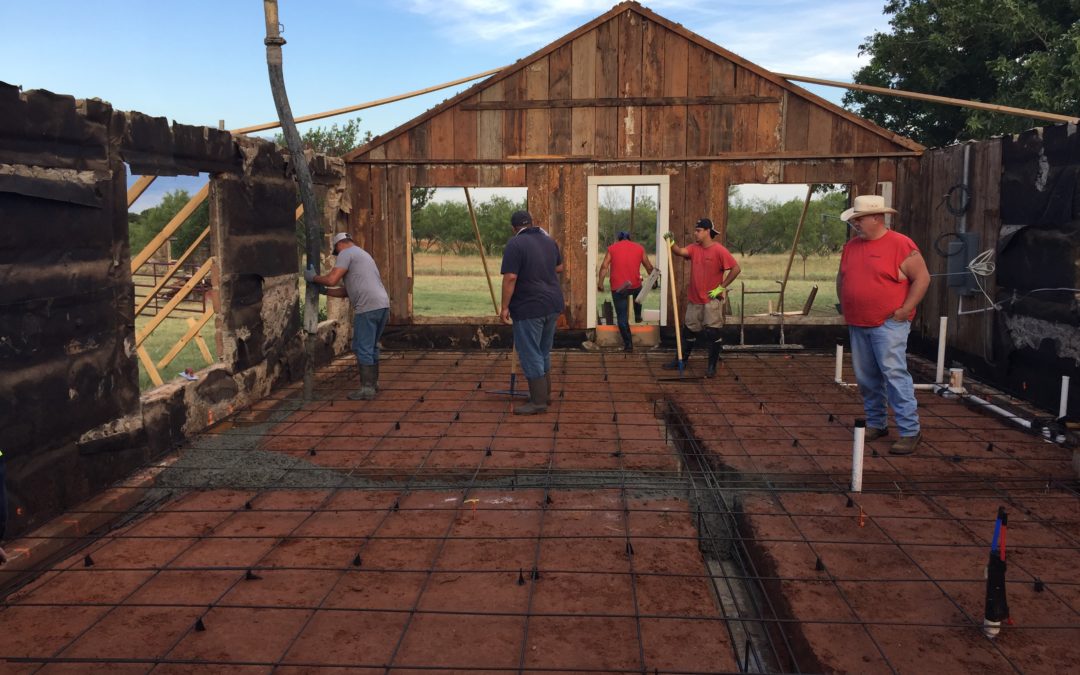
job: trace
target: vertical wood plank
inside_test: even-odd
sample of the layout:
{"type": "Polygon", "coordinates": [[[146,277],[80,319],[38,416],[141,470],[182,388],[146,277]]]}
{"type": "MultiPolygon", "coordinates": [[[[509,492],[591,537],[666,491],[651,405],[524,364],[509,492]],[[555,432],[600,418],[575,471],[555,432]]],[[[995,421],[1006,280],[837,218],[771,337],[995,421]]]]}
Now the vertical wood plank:
{"type": "MultiPolygon", "coordinates": [[[[684,97],[688,95],[688,58],[689,44],[687,40],[677,33],[664,29],[663,95],[667,97],[684,97]]],[[[661,155],[667,157],[677,157],[686,155],[687,141],[687,105],[667,106],[662,108],[662,139],[660,151],[661,155]]]]}
{"type": "MultiPolygon", "coordinates": [[[[619,36],[618,63],[618,94],[620,98],[641,96],[643,91],[643,34],[644,22],[642,17],[634,11],[627,11],[618,16],[619,36]]],[[[644,121],[642,107],[628,106],[618,108],[617,152],[619,157],[640,157],[642,128],[644,121]]]]}
{"type": "MultiPolygon", "coordinates": [[[[503,111],[495,110],[482,110],[477,112],[477,153],[479,159],[499,159],[503,157],[504,141],[504,133],[503,124],[504,120],[503,111]]],[[[504,101],[503,82],[496,82],[480,93],[479,100],[483,102],[498,101],[504,101]]]]}
{"type": "Polygon", "coordinates": [[[807,128],[807,149],[812,152],[826,154],[830,152],[833,135],[833,123],[846,123],[831,112],[814,104],[809,104],[809,110],[807,128]]]}
{"type": "Polygon", "coordinates": [[[804,151],[808,149],[809,103],[800,97],[787,93],[786,98],[786,107],[784,125],[784,137],[783,150],[788,151],[804,151]]]}
{"type": "MultiPolygon", "coordinates": [[[[551,145],[550,140],[551,126],[550,111],[546,109],[530,109],[525,112],[525,137],[524,147],[526,155],[544,155],[551,154],[551,145]]],[[[528,65],[525,70],[525,99],[535,101],[545,101],[549,99],[549,57],[544,57],[535,63],[528,65]]]]}
{"type": "Polygon", "coordinates": [[[408,157],[412,159],[427,159],[430,155],[430,120],[419,124],[408,131],[406,135],[409,137],[408,157]]]}
{"type": "MultiPolygon", "coordinates": [[[[711,126],[711,106],[699,105],[689,105],[687,111],[686,154],[692,156],[701,156],[708,155],[710,151],[709,145],[711,126]]],[[[688,46],[688,91],[687,95],[691,97],[709,96],[710,80],[709,70],[711,63],[711,53],[691,42],[688,46]]]]}
{"type": "MultiPolygon", "coordinates": [[[[757,124],[760,105],[743,103],[734,106],[734,112],[732,134],[732,149],[737,152],[757,152],[757,124]]],[[[744,68],[735,66],[734,71],[735,82],[734,91],[735,95],[753,95],[757,93],[758,82],[761,78],[744,68]]]]}
{"type": "MultiPolygon", "coordinates": [[[[711,106],[708,145],[710,155],[730,151],[732,147],[734,116],[734,105],[729,105],[711,106]]],[[[733,94],[735,85],[735,68],[733,63],[719,56],[710,53],[709,82],[709,94],[713,96],[720,96],[733,94]]]]}
{"type": "MultiPolygon", "coordinates": [[[[664,65],[666,45],[665,29],[654,22],[643,19],[642,38],[642,96],[657,97],[664,95],[664,65]]],[[[662,153],[663,139],[664,107],[654,106],[646,106],[641,109],[641,123],[640,154],[643,158],[656,158],[662,153]]]]}
{"type": "Polygon", "coordinates": [[[454,155],[454,110],[447,110],[437,115],[430,120],[429,152],[428,157],[436,161],[452,159],[454,155]]]}
{"type": "MultiPolygon", "coordinates": [[[[575,99],[596,98],[596,85],[598,29],[594,29],[574,40],[572,44],[572,69],[571,96],[575,99]]],[[[594,144],[596,127],[595,109],[591,107],[576,107],[571,110],[572,144],[571,155],[590,156],[594,154],[594,144]]]]}
{"type": "MultiPolygon", "coordinates": [[[[474,160],[478,158],[477,137],[479,122],[477,111],[462,110],[460,105],[454,108],[453,113],[454,135],[454,160],[474,160]]],[[[462,103],[474,103],[478,101],[479,97],[471,97],[462,103]]]]}
{"type": "Polygon", "coordinates": [[[777,98],[779,102],[771,104],[758,104],[757,109],[757,121],[755,146],[758,152],[777,151],[781,150],[781,134],[784,94],[781,88],[763,78],[757,78],[756,89],[757,95],[777,98]]]}
{"type": "MultiPolygon", "coordinates": [[[[522,109],[509,109],[502,112],[503,118],[503,147],[499,157],[519,156],[524,153],[525,121],[526,111],[522,109]]],[[[526,73],[524,69],[503,80],[503,94],[506,101],[518,102],[526,99],[526,73]]]]}
{"type": "MultiPolygon", "coordinates": [[[[552,52],[549,56],[549,96],[553,99],[570,99],[572,94],[571,90],[573,55],[573,44],[565,44],[552,52]]],[[[550,146],[552,154],[561,155],[570,155],[573,141],[571,120],[572,112],[568,107],[550,110],[551,139],[550,146]]]]}
{"type": "MultiPolygon", "coordinates": [[[[614,98],[619,96],[619,59],[620,15],[597,27],[596,78],[596,96],[603,98],[614,98]]],[[[598,157],[618,157],[619,125],[620,109],[613,107],[603,107],[595,109],[595,128],[594,155],[598,157]]]]}

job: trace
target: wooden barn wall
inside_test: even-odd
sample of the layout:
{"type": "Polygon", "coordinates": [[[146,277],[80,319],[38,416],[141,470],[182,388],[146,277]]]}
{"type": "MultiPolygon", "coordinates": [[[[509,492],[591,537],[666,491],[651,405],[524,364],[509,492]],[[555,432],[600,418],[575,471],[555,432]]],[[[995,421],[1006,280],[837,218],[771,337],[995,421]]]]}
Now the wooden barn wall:
{"type": "MultiPolygon", "coordinates": [[[[954,187],[964,183],[964,147],[970,147],[969,171],[970,203],[966,212],[966,231],[979,234],[979,251],[996,248],[1001,223],[999,203],[1002,166],[1001,140],[993,140],[931,150],[918,159],[902,160],[896,181],[894,205],[900,213],[894,220],[894,228],[912,237],[922,252],[932,275],[945,275],[949,260],[937,251],[948,251],[949,234],[958,231],[960,221],[944,204],[945,195],[954,189],[953,204],[960,204],[959,188],[954,187]]],[[[930,288],[921,306],[913,328],[929,343],[937,343],[941,316],[948,316],[947,343],[948,347],[993,360],[993,312],[958,316],[959,294],[948,288],[947,276],[933,276],[930,288]]],[[[986,299],[980,294],[963,298],[965,311],[985,306],[986,299]]],[[[996,290],[993,275],[981,279],[986,292],[993,298],[996,290]]]]}
{"type": "MultiPolygon", "coordinates": [[[[350,164],[353,203],[350,230],[377,261],[391,299],[391,322],[398,324],[411,322],[412,277],[408,223],[410,186],[527,187],[529,207],[536,222],[545,227],[560,245],[567,266],[563,278],[568,327],[583,328],[587,320],[587,294],[593,280],[586,278],[587,252],[581,242],[587,235],[587,177],[609,175],[670,175],[669,227],[681,242],[691,241],[693,223],[703,215],[712,218],[721,232],[725,231],[728,186],[743,183],[851,183],[858,193],[874,192],[878,180],[895,180],[903,160],[896,158],[831,160],[765,160],[730,162],[681,161],[671,162],[636,161],[591,163],[533,162],[495,164],[350,164]]],[[[686,269],[675,271],[682,287],[680,304],[685,302],[686,269]]]]}
{"type": "Polygon", "coordinates": [[[518,70],[500,78],[444,110],[427,114],[416,126],[388,138],[355,159],[361,161],[469,162],[475,161],[578,158],[611,161],[682,161],[729,156],[750,159],[782,153],[789,156],[862,154],[885,155],[908,149],[836,112],[795,94],[733,61],[636,12],[628,10],[595,27],[572,34],[571,39],[544,52],[518,70]]]}

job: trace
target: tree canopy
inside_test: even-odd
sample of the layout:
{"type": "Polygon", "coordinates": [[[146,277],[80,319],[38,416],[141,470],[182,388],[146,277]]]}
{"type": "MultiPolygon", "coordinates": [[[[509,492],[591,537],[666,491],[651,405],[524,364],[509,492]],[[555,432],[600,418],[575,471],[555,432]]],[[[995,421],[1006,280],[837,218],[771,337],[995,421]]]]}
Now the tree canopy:
{"type": "MultiPolygon", "coordinates": [[[[305,150],[311,150],[319,154],[338,157],[347,153],[372,139],[372,135],[370,131],[361,132],[360,123],[361,119],[358,117],[345,122],[339,126],[336,122],[329,127],[318,127],[310,128],[301,135],[301,141],[305,150]]],[[[280,133],[274,137],[275,143],[282,147],[286,147],[284,135],[280,133]]]]}
{"type": "MultiPolygon", "coordinates": [[[[883,12],[890,16],[891,33],[877,32],[860,45],[860,54],[870,55],[871,62],[853,74],[857,83],[1060,113],[1075,112],[1080,104],[1080,0],[888,0],[883,12]]],[[[853,91],[844,96],[844,105],[877,124],[929,146],[942,146],[955,141],[1016,132],[1041,124],[1033,119],[853,91]]]]}
{"type": "MultiPolygon", "coordinates": [[[[148,208],[137,214],[129,214],[129,242],[133,255],[143,249],[190,200],[190,195],[186,190],[178,189],[167,193],[158,205],[148,208]]],[[[209,206],[204,200],[187,219],[172,237],[171,253],[174,259],[182,254],[209,224],[209,206]]]]}

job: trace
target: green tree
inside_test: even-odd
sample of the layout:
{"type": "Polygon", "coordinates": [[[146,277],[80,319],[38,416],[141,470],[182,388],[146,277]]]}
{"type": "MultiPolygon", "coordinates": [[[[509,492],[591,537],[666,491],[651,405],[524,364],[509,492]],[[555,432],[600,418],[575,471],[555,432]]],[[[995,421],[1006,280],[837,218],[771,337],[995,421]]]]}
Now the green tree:
{"type": "MultiPolygon", "coordinates": [[[[316,153],[331,156],[340,157],[373,139],[370,131],[361,132],[360,123],[360,117],[345,121],[340,127],[336,122],[329,127],[316,127],[306,130],[301,136],[301,141],[305,150],[311,150],[316,153]]],[[[274,138],[274,142],[279,146],[285,149],[286,143],[283,134],[279,133],[274,138]]]]}
{"type": "MultiPolygon", "coordinates": [[[[165,194],[161,202],[156,206],[145,209],[133,219],[129,213],[129,242],[133,255],[142,250],[190,200],[190,195],[186,190],[178,189],[165,194]]],[[[209,224],[209,205],[204,201],[187,219],[172,237],[171,253],[174,258],[182,254],[209,224]]]]}
{"type": "MultiPolygon", "coordinates": [[[[1076,111],[1080,104],[1080,3],[1076,0],[888,0],[883,12],[890,16],[891,33],[877,32],[860,45],[860,54],[869,54],[872,61],[853,75],[857,83],[1061,113],[1076,111]]],[[[882,126],[928,146],[941,146],[957,140],[1015,132],[1041,124],[1036,120],[854,91],[845,94],[844,105],[882,126]]]]}

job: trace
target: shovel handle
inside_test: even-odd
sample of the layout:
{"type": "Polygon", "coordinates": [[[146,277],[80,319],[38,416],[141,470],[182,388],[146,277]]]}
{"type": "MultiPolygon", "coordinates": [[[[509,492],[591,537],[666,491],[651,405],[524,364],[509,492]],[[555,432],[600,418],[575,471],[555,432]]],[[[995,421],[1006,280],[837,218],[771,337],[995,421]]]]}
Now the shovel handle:
{"type": "Polygon", "coordinates": [[[677,351],[677,356],[679,363],[680,374],[681,373],[683,356],[681,341],[681,331],[678,306],[678,301],[673,264],[673,256],[671,246],[667,246],[667,255],[669,274],[668,280],[669,284],[675,321],[675,327],[677,351]]]}

